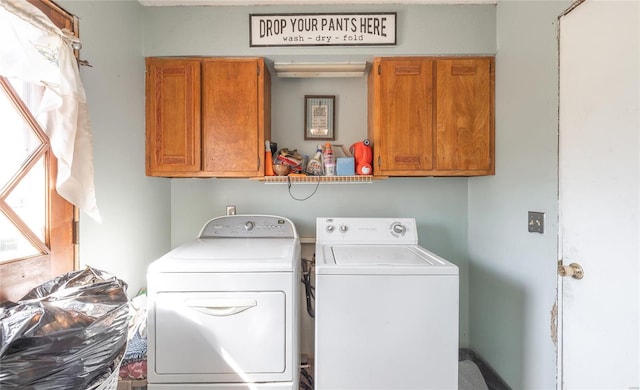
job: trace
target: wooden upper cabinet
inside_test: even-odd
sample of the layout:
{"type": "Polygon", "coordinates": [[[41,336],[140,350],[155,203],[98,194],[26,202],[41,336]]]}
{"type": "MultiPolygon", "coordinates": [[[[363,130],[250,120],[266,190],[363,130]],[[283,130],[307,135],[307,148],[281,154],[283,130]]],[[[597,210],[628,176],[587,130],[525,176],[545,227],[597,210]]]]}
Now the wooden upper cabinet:
{"type": "Polygon", "coordinates": [[[369,101],[368,136],[373,143],[374,174],[382,176],[464,176],[485,175],[494,174],[494,113],[493,92],[494,88],[493,57],[444,58],[438,57],[388,57],[374,59],[369,76],[369,101]]]}
{"type": "Polygon", "coordinates": [[[263,175],[265,111],[264,82],[265,69],[262,61],[258,64],[255,60],[233,59],[209,59],[203,61],[202,107],[203,131],[203,170],[214,176],[233,176],[242,177],[263,175]]]}
{"type": "Polygon", "coordinates": [[[200,95],[201,71],[200,61],[191,59],[170,59],[146,58],[146,174],[152,176],[178,176],[200,171],[201,166],[200,151],[201,138],[200,119],[201,100],[200,95]]]}
{"type": "Polygon", "coordinates": [[[147,175],[174,177],[247,177],[264,176],[264,140],[270,138],[270,77],[262,58],[147,58],[147,160],[146,165],[147,175]]]}
{"type": "Polygon", "coordinates": [[[433,114],[433,61],[418,58],[417,59],[389,59],[374,61],[369,77],[370,99],[369,116],[369,138],[373,141],[374,155],[374,174],[379,175],[413,176],[427,174],[433,170],[433,114]]]}
{"type": "Polygon", "coordinates": [[[436,61],[436,129],[435,136],[437,148],[436,155],[436,168],[439,172],[466,175],[490,175],[495,173],[494,156],[494,62],[492,58],[474,58],[472,59],[449,59],[436,61]]]}

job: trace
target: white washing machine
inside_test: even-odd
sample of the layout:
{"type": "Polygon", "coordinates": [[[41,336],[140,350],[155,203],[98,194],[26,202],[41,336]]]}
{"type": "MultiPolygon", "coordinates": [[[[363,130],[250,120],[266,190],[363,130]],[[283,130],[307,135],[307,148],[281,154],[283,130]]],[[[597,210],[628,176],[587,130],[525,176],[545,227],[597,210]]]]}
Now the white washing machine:
{"type": "Polygon", "coordinates": [[[419,246],[415,218],[318,218],[316,225],[316,261],[315,354],[314,381],[316,390],[386,389],[390,390],[413,389],[458,389],[458,379],[459,278],[457,266],[419,246]]]}
{"type": "Polygon", "coordinates": [[[148,386],[149,390],[228,389],[242,389],[297,390],[299,385],[299,338],[298,315],[300,276],[300,241],[295,227],[291,221],[283,217],[259,215],[235,215],[215,218],[206,223],[197,238],[178,247],[151,264],[148,269],[148,386]]]}

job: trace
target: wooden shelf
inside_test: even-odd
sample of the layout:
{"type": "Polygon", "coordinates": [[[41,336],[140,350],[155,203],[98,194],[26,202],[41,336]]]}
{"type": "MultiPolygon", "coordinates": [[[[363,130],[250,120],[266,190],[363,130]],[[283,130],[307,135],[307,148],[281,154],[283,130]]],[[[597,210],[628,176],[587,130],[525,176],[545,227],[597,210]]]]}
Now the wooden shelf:
{"type": "Polygon", "coordinates": [[[356,175],[354,176],[265,176],[263,180],[267,184],[315,184],[320,183],[325,184],[368,184],[372,183],[373,177],[372,175],[356,175]]]}

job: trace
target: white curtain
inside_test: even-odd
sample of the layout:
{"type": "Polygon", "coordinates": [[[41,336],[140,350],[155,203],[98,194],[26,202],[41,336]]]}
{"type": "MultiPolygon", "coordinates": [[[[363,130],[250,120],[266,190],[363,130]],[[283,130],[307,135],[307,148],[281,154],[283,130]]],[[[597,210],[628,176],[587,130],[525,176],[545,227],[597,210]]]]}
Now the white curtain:
{"type": "Polygon", "coordinates": [[[60,30],[37,8],[24,0],[0,0],[0,75],[45,86],[45,92],[35,117],[47,113],[44,128],[50,140],[53,153],[58,160],[57,192],[66,199],[99,223],[101,218],[96,202],[94,181],[93,158],[93,146],[86,97],[71,44],[77,42],[76,38],[60,30]]]}

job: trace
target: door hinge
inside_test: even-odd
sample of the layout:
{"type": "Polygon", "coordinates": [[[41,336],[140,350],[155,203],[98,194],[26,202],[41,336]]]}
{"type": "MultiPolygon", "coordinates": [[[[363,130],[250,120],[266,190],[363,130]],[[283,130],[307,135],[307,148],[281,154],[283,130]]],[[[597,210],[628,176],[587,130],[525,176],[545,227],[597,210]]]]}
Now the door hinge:
{"type": "Polygon", "coordinates": [[[74,220],[73,222],[72,220],[72,243],[75,245],[79,245],[79,222],[78,220],[74,220]]]}

